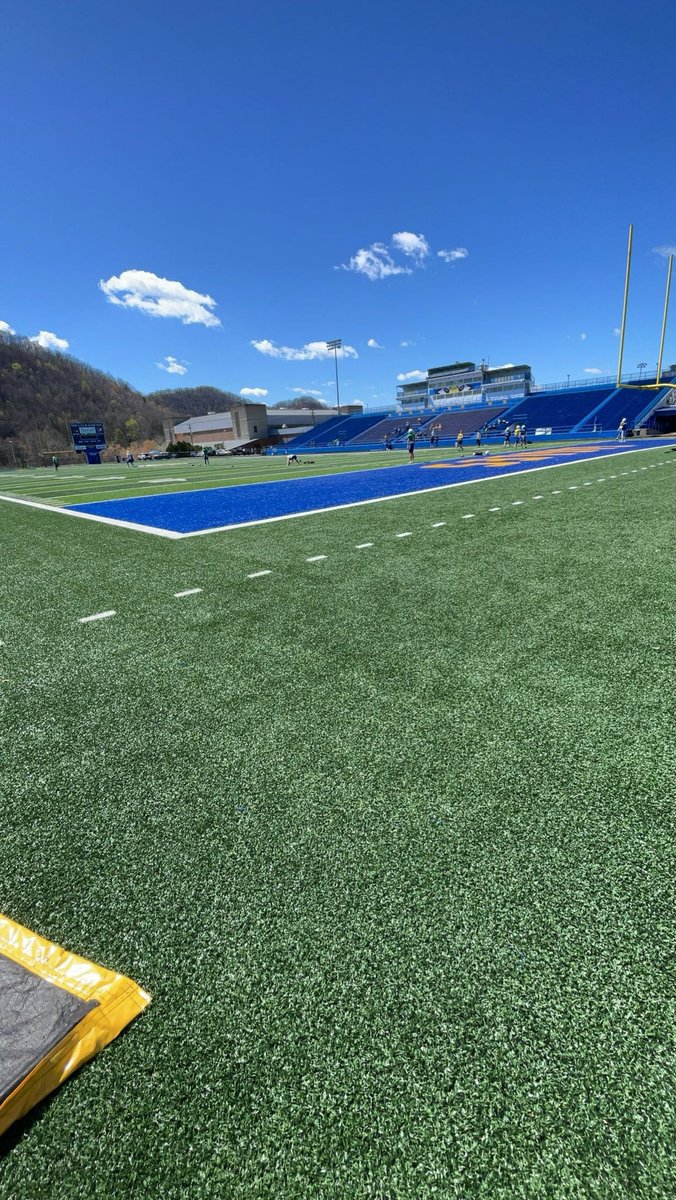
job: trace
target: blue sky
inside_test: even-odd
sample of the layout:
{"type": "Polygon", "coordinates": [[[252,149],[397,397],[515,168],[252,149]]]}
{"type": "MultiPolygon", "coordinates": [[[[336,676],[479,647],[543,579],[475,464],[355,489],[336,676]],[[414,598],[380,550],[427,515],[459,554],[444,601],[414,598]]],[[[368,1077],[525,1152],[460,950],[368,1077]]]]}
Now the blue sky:
{"type": "MultiPolygon", "coordinates": [[[[68,344],[69,352],[143,389],[200,384],[265,392],[270,403],[309,389],[334,402],[333,367],[313,344],[338,336],[354,351],[341,362],[341,398],[378,406],[392,402],[398,376],[457,359],[531,363],[540,382],[615,370],[628,223],[637,226],[625,366],[656,362],[667,259],[654,249],[676,245],[675,89],[671,60],[676,34],[676,8],[660,3],[499,3],[483,0],[467,5],[344,0],[340,6],[197,0],[193,5],[139,1],[10,4],[0,0],[1,218],[0,319],[22,335],[52,334],[68,344]]],[[[676,314],[665,352],[668,363],[676,360],[676,314]]]]}

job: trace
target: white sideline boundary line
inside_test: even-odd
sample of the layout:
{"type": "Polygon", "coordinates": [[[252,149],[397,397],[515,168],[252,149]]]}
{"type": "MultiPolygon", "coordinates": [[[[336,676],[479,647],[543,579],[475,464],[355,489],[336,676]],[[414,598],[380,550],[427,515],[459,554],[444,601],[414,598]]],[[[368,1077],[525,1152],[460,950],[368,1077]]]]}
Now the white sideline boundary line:
{"type": "MultiPolygon", "coordinates": [[[[527,467],[517,472],[512,471],[489,475],[479,479],[461,480],[412,491],[348,502],[342,504],[257,519],[182,533],[132,522],[45,504],[0,494],[0,500],[23,505],[54,513],[98,522],[174,540],[179,540],[310,516],[333,512],[351,508],[427,494],[529,474],[535,472],[624,456],[628,454],[657,450],[657,446],[647,445],[594,456],[584,456],[563,462],[527,467]]],[[[185,490],[172,494],[190,494],[185,490]]],[[[190,489],[196,491],[201,491],[213,489],[190,489]]]]}
{"type": "Polygon", "coordinates": [[[79,518],[115,526],[125,529],[152,534],[174,540],[184,537],[185,535],[171,531],[122,520],[73,510],[26,499],[0,494],[0,501],[4,501],[34,508],[56,514],[79,518]]]}

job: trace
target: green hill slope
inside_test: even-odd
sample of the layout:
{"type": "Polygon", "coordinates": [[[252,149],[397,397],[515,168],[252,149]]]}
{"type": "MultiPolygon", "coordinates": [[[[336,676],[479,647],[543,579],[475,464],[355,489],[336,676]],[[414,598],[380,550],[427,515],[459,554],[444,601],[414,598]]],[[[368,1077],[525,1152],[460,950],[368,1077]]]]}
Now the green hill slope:
{"type": "Polygon", "coordinates": [[[27,339],[2,333],[0,337],[0,466],[24,460],[39,461],[42,456],[70,449],[68,423],[72,421],[103,421],[110,444],[126,445],[150,439],[162,442],[164,425],[209,411],[227,411],[240,397],[208,386],[162,390],[145,396],[127,383],[62,353],[46,350],[27,339]]]}

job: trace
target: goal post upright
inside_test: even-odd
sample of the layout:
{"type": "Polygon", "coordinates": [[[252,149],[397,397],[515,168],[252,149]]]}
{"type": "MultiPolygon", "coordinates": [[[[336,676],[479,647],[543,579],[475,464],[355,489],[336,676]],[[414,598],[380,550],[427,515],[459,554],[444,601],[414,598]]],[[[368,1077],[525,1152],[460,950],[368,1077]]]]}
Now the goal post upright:
{"type": "Polygon", "coordinates": [[[630,224],[629,229],[626,268],[624,294],[622,316],[620,334],[620,341],[616,387],[621,387],[621,378],[627,313],[632,251],[633,237],[633,224],[630,224]]]}
{"type": "Polygon", "coordinates": [[[661,386],[660,381],[664,346],[666,333],[670,293],[673,258],[671,253],[668,259],[666,289],[659,353],[657,365],[656,386],[661,386]]]}

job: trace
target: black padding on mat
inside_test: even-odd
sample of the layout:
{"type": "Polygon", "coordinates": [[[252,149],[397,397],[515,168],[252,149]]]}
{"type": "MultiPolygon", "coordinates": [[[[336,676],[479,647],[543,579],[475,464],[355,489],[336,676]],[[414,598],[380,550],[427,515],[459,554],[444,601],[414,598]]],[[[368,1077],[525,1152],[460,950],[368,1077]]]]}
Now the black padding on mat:
{"type": "Polygon", "coordinates": [[[21,1081],[98,1002],[83,1001],[10,959],[0,952],[0,1104],[21,1081]]]}

